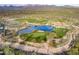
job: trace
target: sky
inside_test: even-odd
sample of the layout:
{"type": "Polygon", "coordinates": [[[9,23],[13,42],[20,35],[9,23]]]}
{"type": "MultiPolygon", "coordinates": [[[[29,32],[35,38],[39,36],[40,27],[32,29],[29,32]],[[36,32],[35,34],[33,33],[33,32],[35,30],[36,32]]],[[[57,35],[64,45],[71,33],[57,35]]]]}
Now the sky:
{"type": "Polygon", "coordinates": [[[79,0],[0,0],[0,4],[43,4],[46,5],[44,4],[53,5],[79,5],[79,0]]]}

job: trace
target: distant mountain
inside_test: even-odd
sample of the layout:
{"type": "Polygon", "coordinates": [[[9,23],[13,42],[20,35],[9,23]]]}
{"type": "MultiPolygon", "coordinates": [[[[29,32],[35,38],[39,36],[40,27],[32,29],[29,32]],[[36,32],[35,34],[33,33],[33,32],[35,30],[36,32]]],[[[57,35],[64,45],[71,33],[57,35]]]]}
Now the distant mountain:
{"type": "Polygon", "coordinates": [[[13,4],[8,5],[4,4],[6,5],[0,5],[0,15],[4,16],[8,15],[7,16],[14,15],[18,15],[22,14],[20,15],[33,14],[49,14],[60,15],[58,14],[65,15],[71,15],[69,16],[74,15],[75,15],[79,16],[79,7],[68,5],[61,6],[51,5],[43,5],[35,4],[31,5],[33,4],[21,5],[11,5],[13,4]]]}
{"type": "MultiPolygon", "coordinates": [[[[0,10],[25,10],[23,9],[29,10],[27,9],[32,10],[38,9],[36,10],[40,9],[38,10],[42,9],[46,10],[45,9],[49,10],[47,9],[58,8],[64,8],[62,7],[67,8],[76,8],[76,6],[66,5],[62,6],[50,5],[43,5],[35,4],[31,5],[33,4],[22,5],[14,4],[15,5],[9,4],[1,4],[0,6],[0,10]]],[[[77,5],[77,7],[78,7],[78,6],[77,5]]]]}

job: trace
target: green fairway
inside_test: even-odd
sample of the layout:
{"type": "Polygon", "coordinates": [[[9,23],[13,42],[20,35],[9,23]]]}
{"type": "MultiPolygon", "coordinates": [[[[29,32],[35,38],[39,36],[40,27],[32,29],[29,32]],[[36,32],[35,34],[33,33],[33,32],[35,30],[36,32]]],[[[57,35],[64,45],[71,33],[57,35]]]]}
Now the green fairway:
{"type": "Polygon", "coordinates": [[[61,38],[65,35],[68,30],[69,29],[63,28],[55,28],[54,33],[56,33],[57,38],[61,38]]]}
{"type": "Polygon", "coordinates": [[[35,33],[24,34],[20,36],[22,38],[26,41],[38,42],[38,43],[47,41],[46,34],[47,33],[41,32],[33,32],[35,33]]]}
{"type": "Polygon", "coordinates": [[[21,19],[17,19],[14,21],[18,21],[22,23],[23,22],[35,23],[47,23],[49,21],[45,19],[38,19],[40,20],[29,18],[23,18],[21,19]]]}

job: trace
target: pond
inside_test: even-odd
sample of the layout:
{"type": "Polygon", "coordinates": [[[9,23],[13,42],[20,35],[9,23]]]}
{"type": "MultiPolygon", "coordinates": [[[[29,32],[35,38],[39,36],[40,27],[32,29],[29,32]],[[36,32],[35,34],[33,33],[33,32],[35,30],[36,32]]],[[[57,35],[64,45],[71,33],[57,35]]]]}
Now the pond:
{"type": "Polygon", "coordinates": [[[43,31],[51,32],[55,29],[53,28],[55,27],[46,25],[36,26],[33,25],[27,28],[22,29],[17,32],[17,34],[21,35],[22,34],[30,33],[34,31],[34,30],[38,30],[43,31]]]}

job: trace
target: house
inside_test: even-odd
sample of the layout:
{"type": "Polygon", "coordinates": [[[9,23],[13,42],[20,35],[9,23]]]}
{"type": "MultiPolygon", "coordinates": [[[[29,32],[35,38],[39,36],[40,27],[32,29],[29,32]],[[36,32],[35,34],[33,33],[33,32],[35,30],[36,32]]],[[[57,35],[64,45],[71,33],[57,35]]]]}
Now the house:
{"type": "Polygon", "coordinates": [[[2,23],[0,23],[0,34],[5,32],[5,25],[2,23]]]}

